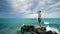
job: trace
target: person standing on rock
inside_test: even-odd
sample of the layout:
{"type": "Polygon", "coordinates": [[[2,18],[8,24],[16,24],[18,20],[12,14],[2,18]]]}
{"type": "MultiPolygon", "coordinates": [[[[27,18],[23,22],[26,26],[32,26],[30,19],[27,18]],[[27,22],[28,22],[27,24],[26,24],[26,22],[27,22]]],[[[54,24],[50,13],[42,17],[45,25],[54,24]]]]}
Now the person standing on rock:
{"type": "Polygon", "coordinates": [[[41,11],[38,11],[38,21],[40,27],[41,25],[41,11]]]}

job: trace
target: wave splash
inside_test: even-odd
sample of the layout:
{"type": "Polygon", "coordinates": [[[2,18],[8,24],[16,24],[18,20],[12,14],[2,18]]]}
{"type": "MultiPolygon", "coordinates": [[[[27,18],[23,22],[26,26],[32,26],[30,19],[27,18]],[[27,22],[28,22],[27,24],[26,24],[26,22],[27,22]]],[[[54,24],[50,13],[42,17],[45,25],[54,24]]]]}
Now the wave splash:
{"type": "MultiPolygon", "coordinates": [[[[60,33],[57,28],[52,28],[54,27],[47,26],[46,28],[47,30],[45,31],[50,31],[55,32],[59,34],[60,34],[60,33]]],[[[46,23],[46,25],[51,23],[47,22],[44,22],[45,25],[46,23]]]]}

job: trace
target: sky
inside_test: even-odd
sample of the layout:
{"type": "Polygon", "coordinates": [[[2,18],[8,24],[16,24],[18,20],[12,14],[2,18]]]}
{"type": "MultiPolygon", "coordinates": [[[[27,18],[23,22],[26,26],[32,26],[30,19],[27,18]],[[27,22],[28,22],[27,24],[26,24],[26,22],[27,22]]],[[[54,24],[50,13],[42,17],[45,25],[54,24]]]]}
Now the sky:
{"type": "Polygon", "coordinates": [[[37,13],[40,9],[42,12],[42,18],[60,18],[60,0],[0,0],[0,18],[37,18],[37,13]]]}

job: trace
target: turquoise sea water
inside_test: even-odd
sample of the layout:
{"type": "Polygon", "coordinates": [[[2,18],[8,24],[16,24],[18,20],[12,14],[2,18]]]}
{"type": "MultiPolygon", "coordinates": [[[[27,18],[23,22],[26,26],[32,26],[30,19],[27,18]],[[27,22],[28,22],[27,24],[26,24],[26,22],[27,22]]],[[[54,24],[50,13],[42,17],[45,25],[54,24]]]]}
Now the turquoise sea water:
{"type": "MultiPolygon", "coordinates": [[[[19,18],[21,19],[15,18],[0,18],[0,34],[16,34],[17,32],[18,31],[19,31],[22,25],[23,24],[27,25],[31,25],[38,26],[38,22],[37,18],[33,19],[24,18],[24,19],[19,18]]],[[[42,26],[48,26],[49,24],[50,27],[57,28],[57,29],[60,33],[60,18],[42,18],[42,26]],[[50,23],[48,24],[44,24],[44,22],[50,23]]]]}

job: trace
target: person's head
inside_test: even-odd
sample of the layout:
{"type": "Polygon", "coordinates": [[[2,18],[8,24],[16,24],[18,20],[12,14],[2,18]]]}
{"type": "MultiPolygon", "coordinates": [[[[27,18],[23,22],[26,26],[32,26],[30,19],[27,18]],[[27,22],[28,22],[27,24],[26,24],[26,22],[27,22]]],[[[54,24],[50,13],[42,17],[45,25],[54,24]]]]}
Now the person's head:
{"type": "Polygon", "coordinates": [[[38,11],[38,13],[41,13],[41,11],[38,11]]]}

